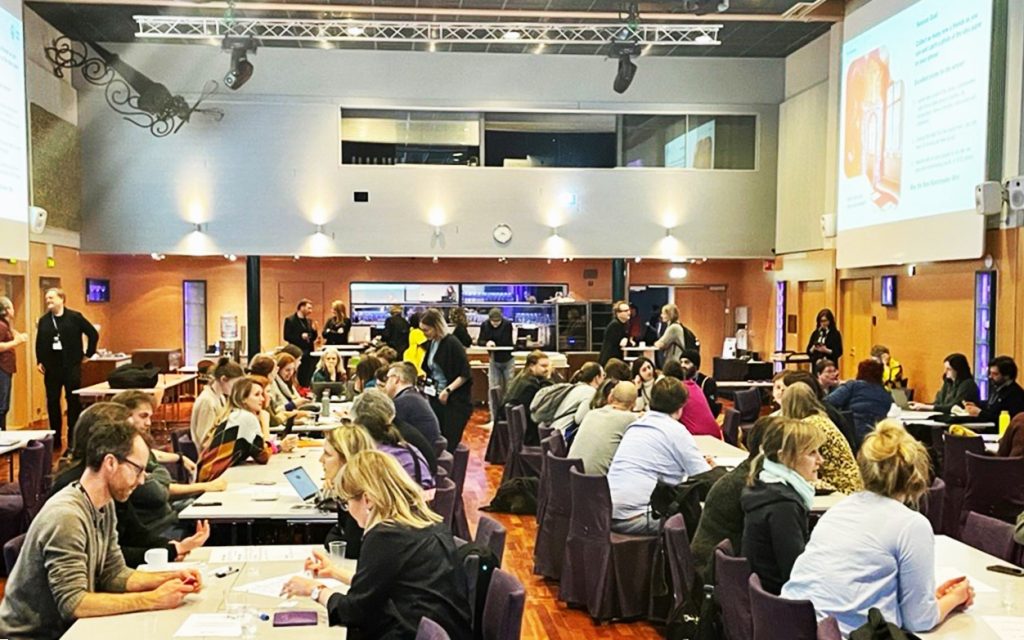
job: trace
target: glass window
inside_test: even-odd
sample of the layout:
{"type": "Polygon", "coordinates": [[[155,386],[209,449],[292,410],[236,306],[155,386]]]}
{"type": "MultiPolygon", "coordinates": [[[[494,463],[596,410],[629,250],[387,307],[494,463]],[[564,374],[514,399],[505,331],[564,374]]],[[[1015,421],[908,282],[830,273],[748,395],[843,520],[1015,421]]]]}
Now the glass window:
{"type": "Polygon", "coordinates": [[[625,115],[623,119],[623,165],[629,167],[656,167],[702,169],[754,169],[756,153],[756,116],[688,115],[625,115]]]}
{"type": "Polygon", "coordinates": [[[479,113],[468,112],[391,111],[341,109],[341,164],[370,164],[375,165],[418,164],[475,166],[479,164],[480,148],[479,113]]]}
{"type": "Polygon", "coordinates": [[[490,113],[485,115],[485,145],[486,167],[553,167],[576,168],[612,168],[616,166],[616,123],[614,114],[544,113],[490,113]]]}

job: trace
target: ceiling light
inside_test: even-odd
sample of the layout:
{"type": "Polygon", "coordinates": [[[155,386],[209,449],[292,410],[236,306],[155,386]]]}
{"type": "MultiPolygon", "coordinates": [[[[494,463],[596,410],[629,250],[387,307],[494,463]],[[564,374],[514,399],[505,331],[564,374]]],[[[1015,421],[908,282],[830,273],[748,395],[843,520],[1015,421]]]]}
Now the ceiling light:
{"type": "Polygon", "coordinates": [[[435,264],[436,264],[440,261],[439,260],[438,256],[434,256],[432,259],[432,263],[435,264]]]}
{"type": "Polygon", "coordinates": [[[365,34],[365,28],[361,26],[356,25],[352,25],[345,29],[346,34],[351,37],[357,37],[361,36],[365,34]]]}
{"type": "Polygon", "coordinates": [[[234,254],[225,254],[224,258],[231,262],[233,262],[237,261],[237,256],[234,254]]]}
{"type": "Polygon", "coordinates": [[[536,54],[540,54],[544,51],[546,47],[546,43],[540,43],[534,48],[533,53],[536,54]]]}
{"type": "Polygon", "coordinates": [[[552,226],[551,229],[551,237],[558,237],[559,235],[557,226],[552,226]]]}
{"type": "Polygon", "coordinates": [[[502,39],[507,40],[518,40],[522,38],[522,33],[517,30],[509,30],[502,35],[502,39]]]}
{"type": "Polygon", "coordinates": [[[150,256],[153,260],[157,261],[161,261],[165,259],[167,257],[163,254],[159,253],[151,253],[150,256]]]}
{"type": "Polygon", "coordinates": [[[636,73],[637,67],[631,60],[631,51],[624,51],[618,54],[618,68],[616,76],[613,83],[613,88],[616,93],[622,94],[628,89],[632,82],[636,73]]]}
{"type": "Polygon", "coordinates": [[[251,38],[234,38],[226,37],[221,45],[223,49],[230,52],[231,56],[230,69],[223,79],[223,83],[228,89],[237,90],[243,86],[252,77],[254,70],[253,64],[246,59],[249,52],[256,53],[256,42],[251,38]]]}
{"type": "Polygon", "coordinates": [[[695,43],[702,45],[708,45],[717,43],[716,39],[707,33],[704,33],[697,36],[694,40],[695,43]]]}
{"type": "Polygon", "coordinates": [[[634,259],[635,264],[636,263],[640,263],[642,261],[642,257],[641,256],[636,256],[634,259]]]}
{"type": "Polygon", "coordinates": [[[673,279],[682,279],[686,277],[688,273],[687,268],[680,266],[670,268],[669,273],[669,277],[673,279]]]}
{"type": "Polygon", "coordinates": [[[195,223],[193,224],[194,230],[195,232],[202,233],[205,231],[205,225],[202,223],[195,223]]]}
{"type": "Polygon", "coordinates": [[[369,262],[373,259],[369,255],[365,256],[365,262],[369,262]]]}

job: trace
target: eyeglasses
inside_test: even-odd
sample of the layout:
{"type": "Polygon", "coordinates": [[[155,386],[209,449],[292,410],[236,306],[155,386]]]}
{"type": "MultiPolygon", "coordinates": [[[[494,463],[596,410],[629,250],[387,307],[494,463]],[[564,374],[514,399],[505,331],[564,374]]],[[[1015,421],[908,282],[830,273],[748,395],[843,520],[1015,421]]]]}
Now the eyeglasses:
{"type": "Polygon", "coordinates": [[[340,498],[339,504],[342,511],[349,512],[349,502],[354,501],[361,499],[362,495],[359,496],[354,496],[346,498],[340,498]]]}
{"type": "Polygon", "coordinates": [[[137,479],[146,472],[145,467],[141,466],[133,461],[127,458],[118,458],[119,462],[126,463],[130,465],[136,470],[135,477],[137,479]]]}

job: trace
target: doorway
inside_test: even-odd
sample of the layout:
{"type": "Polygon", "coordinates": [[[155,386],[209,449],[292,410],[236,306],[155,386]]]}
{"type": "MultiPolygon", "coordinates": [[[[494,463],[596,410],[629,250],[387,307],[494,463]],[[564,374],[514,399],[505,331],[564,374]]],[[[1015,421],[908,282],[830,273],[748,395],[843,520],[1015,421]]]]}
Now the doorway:
{"type": "Polygon", "coordinates": [[[825,284],[824,280],[799,282],[798,287],[799,303],[798,330],[796,349],[801,351],[808,342],[812,334],[816,329],[816,316],[819,311],[826,307],[825,284]]]}
{"type": "Polygon", "coordinates": [[[702,361],[710,364],[713,356],[721,355],[726,334],[726,288],[722,286],[711,286],[707,287],[675,287],[674,302],[679,309],[680,321],[694,333],[700,342],[702,361]]]}
{"type": "Polygon", "coordinates": [[[840,284],[841,310],[838,327],[843,337],[844,355],[840,364],[842,379],[853,379],[856,375],[858,362],[869,357],[872,344],[872,278],[842,280],[840,284]]]}
{"type": "Polygon", "coordinates": [[[658,338],[652,332],[648,335],[647,327],[651,325],[651,320],[659,318],[662,306],[669,302],[669,287],[657,287],[637,286],[629,289],[629,303],[637,307],[643,330],[642,340],[651,343],[658,338]]]}

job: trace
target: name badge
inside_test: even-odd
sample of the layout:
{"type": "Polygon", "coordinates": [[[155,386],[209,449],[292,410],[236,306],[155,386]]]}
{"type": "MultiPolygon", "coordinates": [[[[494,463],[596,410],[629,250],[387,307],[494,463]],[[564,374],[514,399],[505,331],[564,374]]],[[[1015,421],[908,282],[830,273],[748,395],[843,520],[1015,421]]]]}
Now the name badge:
{"type": "Polygon", "coordinates": [[[52,348],[53,351],[61,351],[63,347],[60,339],[59,335],[54,337],[52,348]]]}
{"type": "Polygon", "coordinates": [[[431,397],[437,397],[437,392],[435,387],[431,385],[432,386],[426,386],[423,391],[426,396],[431,397]]]}

